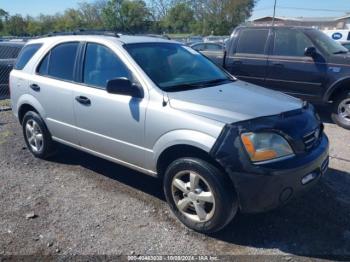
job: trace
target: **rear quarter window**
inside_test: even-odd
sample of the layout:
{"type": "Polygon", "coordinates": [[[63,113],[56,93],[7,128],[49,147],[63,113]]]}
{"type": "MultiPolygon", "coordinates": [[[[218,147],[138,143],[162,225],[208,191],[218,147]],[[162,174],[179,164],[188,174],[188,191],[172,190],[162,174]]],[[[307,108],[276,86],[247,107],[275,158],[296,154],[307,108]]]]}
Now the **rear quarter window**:
{"type": "Polygon", "coordinates": [[[29,61],[40,48],[43,45],[41,44],[28,44],[30,45],[26,45],[21,51],[15,64],[14,69],[18,70],[22,70],[26,65],[29,61]]]}

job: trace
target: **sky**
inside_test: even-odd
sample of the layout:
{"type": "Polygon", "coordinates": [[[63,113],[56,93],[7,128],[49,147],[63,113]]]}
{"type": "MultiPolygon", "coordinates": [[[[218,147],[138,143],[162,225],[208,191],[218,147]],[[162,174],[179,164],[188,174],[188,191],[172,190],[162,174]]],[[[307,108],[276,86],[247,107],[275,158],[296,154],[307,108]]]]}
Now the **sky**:
{"type": "MultiPolygon", "coordinates": [[[[283,16],[298,17],[302,16],[307,17],[314,16],[318,17],[322,16],[333,17],[341,16],[350,11],[350,0],[277,0],[276,16],[283,16]]],[[[36,16],[41,13],[48,14],[54,14],[58,12],[62,12],[67,8],[76,8],[78,4],[81,0],[0,0],[0,7],[11,14],[20,13],[18,14],[36,16]]],[[[258,0],[256,7],[254,9],[253,14],[251,19],[273,14],[273,8],[274,0],[258,0]]],[[[88,0],[89,3],[94,0],[88,0]]]]}

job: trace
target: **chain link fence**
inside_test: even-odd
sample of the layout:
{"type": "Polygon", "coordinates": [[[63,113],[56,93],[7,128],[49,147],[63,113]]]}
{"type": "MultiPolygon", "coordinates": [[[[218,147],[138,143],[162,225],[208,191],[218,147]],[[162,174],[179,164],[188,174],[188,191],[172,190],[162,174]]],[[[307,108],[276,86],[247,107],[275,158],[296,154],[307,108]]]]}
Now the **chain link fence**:
{"type": "Polygon", "coordinates": [[[0,38],[0,111],[8,109],[10,107],[10,103],[8,99],[10,98],[9,81],[9,76],[12,69],[16,61],[18,55],[24,45],[25,41],[21,39],[16,39],[0,38]]]}

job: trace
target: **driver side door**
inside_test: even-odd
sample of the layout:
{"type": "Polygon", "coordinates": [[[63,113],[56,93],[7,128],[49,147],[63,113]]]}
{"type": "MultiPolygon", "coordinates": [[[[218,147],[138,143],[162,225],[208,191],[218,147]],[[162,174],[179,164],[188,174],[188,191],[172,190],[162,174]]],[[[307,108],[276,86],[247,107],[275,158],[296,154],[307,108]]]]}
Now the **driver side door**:
{"type": "Polygon", "coordinates": [[[322,56],[314,57],[305,56],[304,53],[306,48],[314,46],[313,42],[303,32],[296,29],[278,28],[274,30],[274,38],[272,52],[268,58],[268,70],[266,80],[266,86],[273,89],[277,90],[308,100],[318,99],[322,95],[323,91],[322,86],[325,81],[326,69],[326,64],[322,56]]]}
{"type": "Polygon", "coordinates": [[[144,131],[145,111],[147,102],[147,98],[135,98],[127,95],[111,94],[106,91],[106,85],[108,81],[120,77],[124,77],[133,80],[132,74],[127,67],[114,51],[103,45],[96,43],[87,43],[84,52],[83,64],[81,72],[81,85],[74,90],[74,106],[79,143],[83,147],[94,152],[110,157],[114,160],[128,164],[139,166],[143,166],[145,152],[147,151],[144,147],[144,131]]]}

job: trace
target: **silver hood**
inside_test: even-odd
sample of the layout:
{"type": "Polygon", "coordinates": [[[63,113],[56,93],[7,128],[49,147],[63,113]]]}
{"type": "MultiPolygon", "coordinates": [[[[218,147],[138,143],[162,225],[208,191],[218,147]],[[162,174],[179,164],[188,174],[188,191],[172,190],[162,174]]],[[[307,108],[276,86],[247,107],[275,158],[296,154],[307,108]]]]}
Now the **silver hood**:
{"type": "Polygon", "coordinates": [[[269,116],[301,108],[303,104],[302,100],[283,94],[283,93],[270,90],[244,82],[238,80],[234,82],[227,84],[205,88],[191,90],[180,92],[169,92],[168,95],[171,107],[177,109],[226,123],[232,123],[251,119],[264,116],[269,116]]]}

